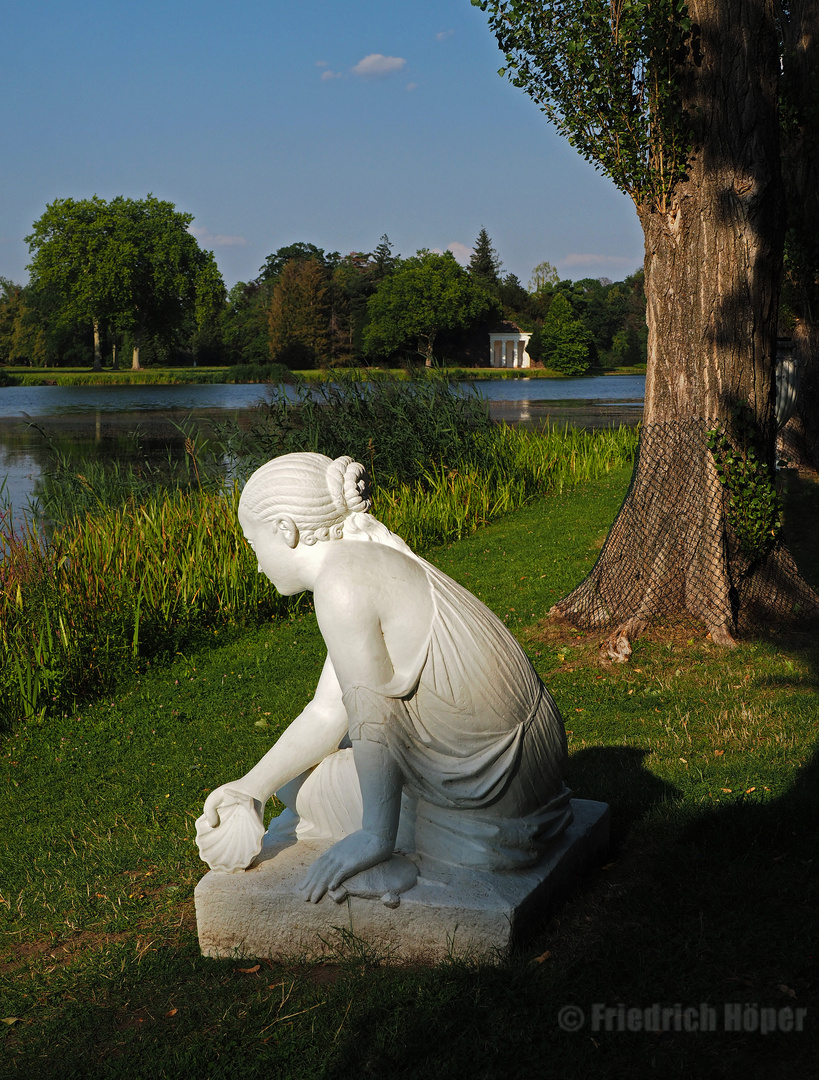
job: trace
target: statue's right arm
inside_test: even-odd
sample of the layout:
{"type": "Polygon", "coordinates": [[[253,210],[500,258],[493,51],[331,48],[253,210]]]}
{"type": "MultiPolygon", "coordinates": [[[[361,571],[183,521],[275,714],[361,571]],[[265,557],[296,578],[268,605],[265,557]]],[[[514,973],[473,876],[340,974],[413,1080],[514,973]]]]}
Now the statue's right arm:
{"type": "Polygon", "coordinates": [[[259,801],[263,806],[274,793],[290,781],[314,766],[337,749],[348,729],[347,714],[343,704],[341,688],[329,657],[325,662],[314,697],[301,713],[295,718],[265,756],[241,779],[218,788],[209,795],[204,808],[204,816],[212,827],[219,825],[218,808],[225,800],[223,793],[226,788],[240,791],[259,801]]]}

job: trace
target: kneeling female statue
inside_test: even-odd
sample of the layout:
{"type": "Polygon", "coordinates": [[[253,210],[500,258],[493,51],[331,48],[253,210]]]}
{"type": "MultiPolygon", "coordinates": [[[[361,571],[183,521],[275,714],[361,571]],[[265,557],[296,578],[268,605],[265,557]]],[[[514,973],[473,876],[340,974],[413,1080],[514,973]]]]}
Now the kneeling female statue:
{"type": "Polygon", "coordinates": [[[275,838],[295,829],[296,838],[336,841],[312,865],[300,887],[306,899],[315,902],[369,868],[388,868],[397,849],[418,861],[483,870],[520,869],[534,864],[571,821],[570,793],[562,782],[568,754],[563,721],[553,700],[513,636],[479,600],[414,553],[369,513],[367,471],[347,456],[334,461],[316,453],[294,453],[270,461],[252,474],[241,496],[238,518],[263,572],[283,595],[312,591],[327,658],[314,697],[257,765],[241,778],[211,792],[196,827],[200,853],[213,869],[232,871],[247,868],[263,846],[262,808],[274,792],[287,808],[270,826],[275,838]]]}

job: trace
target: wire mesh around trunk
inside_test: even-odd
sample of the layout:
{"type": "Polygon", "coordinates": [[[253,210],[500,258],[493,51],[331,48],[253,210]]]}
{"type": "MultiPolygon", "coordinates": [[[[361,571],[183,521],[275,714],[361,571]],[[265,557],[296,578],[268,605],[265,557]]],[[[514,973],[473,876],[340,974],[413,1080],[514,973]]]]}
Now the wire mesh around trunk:
{"type": "Polygon", "coordinates": [[[553,611],[581,627],[611,630],[628,624],[627,637],[650,625],[704,624],[707,628],[747,634],[766,627],[796,624],[817,609],[817,597],[800,576],[793,560],[781,540],[763,556],[752,560],[741,552],[729,520],[727,499],[707,443],[707,432],[721,426],[719,421],[693,417],[643,427],[630,485],[622,506],[591,572],[570,594],[558,602],[553,611]]]}

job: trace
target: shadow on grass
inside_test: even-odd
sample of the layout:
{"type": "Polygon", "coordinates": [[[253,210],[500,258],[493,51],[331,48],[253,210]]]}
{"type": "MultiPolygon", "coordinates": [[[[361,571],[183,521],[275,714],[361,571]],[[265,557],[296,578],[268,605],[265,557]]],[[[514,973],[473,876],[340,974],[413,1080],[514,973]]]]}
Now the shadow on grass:
{"type": "Polygon", "coordinates": [[[578,784],[599,776],[615,803],[614,818],[647,812],[651,824],[640,837],[630,836],[616,862],[597,871],[577,894],[569,898],[528,952],[491,968],[454,961],[433,971],[407,974],[376,972],[356,1002],[353,1023],[340,1041],[338,1055],[328,1075],[423,1077],[429,1075],[492,1077],[591,1076],[734,1077],[763,1076],[792,1080],[816,1076],[815,1043],[819,1005],[815,934],[819,896],[814,857],[819,810],[819,756],[814,757],[785,796],[765,803],[745,802],[698,812],[675,802],[675,791],[642,768],[640,753],[592,749],[572,768],[578,784]],[[657,1002],[664,1006],[710,1006],[714,1011],[714,1030],[612,1031],[592,1027],[593,1004],[646,1008],[657,1002]],[[747,1014],[752,1026],[756,1008],[803,1009],[802,1031],[732,1030],[725,1013],[737,1004],[753,1006],[747,1014]],[[578,1006],[584,1018],[579,1031],[562,1031],[557,1017],[566,1005],[578,1006]],[[623,767],[624,777],[612,778],[612,766],[623,767]]]}
{"type": "Polygon", "coordinates": [[[573,753],[570,758],[566,781],[575,798],[603,801],[612,806],[612,842],[616,846],[628,832],[636,821],[658,804],[672,803],[683,797],[678,789],[647,770],[642,762],[649,752],[633,746],[615,747],[608,746],[587,748],[573,753]]]}

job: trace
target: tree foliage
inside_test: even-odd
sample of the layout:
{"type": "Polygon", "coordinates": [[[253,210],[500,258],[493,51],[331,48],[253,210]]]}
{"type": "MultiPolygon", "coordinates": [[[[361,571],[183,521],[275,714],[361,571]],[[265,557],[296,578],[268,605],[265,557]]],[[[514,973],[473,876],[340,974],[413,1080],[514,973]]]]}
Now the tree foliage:
{"type": "Polygon", "coordinates": [[[500,278],[501,261],[485,228],[481,228],[474,245],[473,252],[469,264],[469,272],[476,280],[491,290],[498,286],[500,278]]]}
{"type": "Polygon", "coordinates": [[[529,343],[528,350],[533,359],[542,361],[545,366],[567,375],[582,375],[589,369],[591,336],[582,320],[575,316],[569,301],[564,294],[558,293],[554,298],[541,328],[536,331],[529,343]]]}
{"type": "Polygon", "coordinates": [[[534,294],[539,294],[547,285],[555,285],[561,280],[557,270],[549,261],[542,261],[533,268],[530,279],[529,286],[529,291],[534,294]]]}
{"type": "Polygon", "coordinates": [[[506,58],[506,67],[499,70],[536,101],[561,134],[596,167],[611,177],[637,204],[666,209],[672,188],[685,172],[691,139],[678,73],[692,27],[683,0],[542,0],[536,4],[525,0],[472,0],[472,4],[490,12],[489,23],[506,58]]]}
{"type": "Polygon", "coordinates": [[[26,238],[31,254],[31,285],[35,293],[56,298],[60,319],[65,323],[85,322],[94,326],[96,337],[101,323],[107,323],[110,331],[132,335],[137,365],[140,342],[149,335],[169,340],[189,318],[199,327],[217,319],[224,300],[224,287],[212,253],[201,250],[188,229],[194,217],[176,210],[174,204],[149,196],[139,201],[120,196],[108,202],[96,196],[85,200],[62,199],[54,201],[34,224],[32,234],[26,238]]]}
{"type": "Polygon", "coordinates": [[[456,261],[451,253],[438,254],[422,249],[414,256],[403,261],[391,276],[384,280],[368,303],[369,321],[365,334],[365,348],[372,353],[393,352],[412,343],[429,367],[433,362],[435,338],[440,331],[466,328],[490,309],[491,301],[485,292],[456,261]]]}
{"type": "Polygon", "coordinates": [[[327,253],[322,249],[311,243],[297,242],[292,244],[281,247],[275,252],[268,256],[260,270],[259,280],[274,283],[278,280],[286,265],[291,262],[303,263],[310,261],[315,262],[329,272],[333,271],[341,259],[340,253],[336,252],[327,253]]]}
{"type": "Polygon", "coordinates": [[[309,368],[326,363],[329,351],[329,311],[328,278],[326,269],[315,259],[292,259],[283,267],[273,291],[269,312],[270,350],[271,359],[293,368],[309,368]]]}

